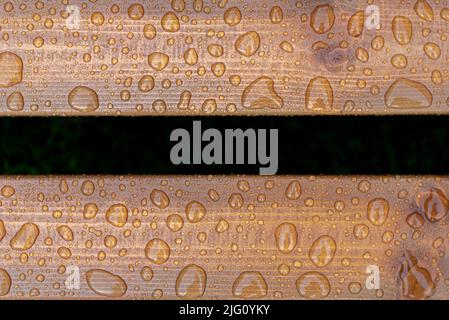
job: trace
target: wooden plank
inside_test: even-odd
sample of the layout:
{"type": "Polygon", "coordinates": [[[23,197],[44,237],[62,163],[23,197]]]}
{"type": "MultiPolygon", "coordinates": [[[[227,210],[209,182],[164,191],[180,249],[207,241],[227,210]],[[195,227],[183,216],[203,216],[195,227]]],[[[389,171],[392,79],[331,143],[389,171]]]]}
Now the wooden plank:
{"type": "Polygon", "coordinates": [[[1,180],[0,243],[0,291],[2,298],[15,299],[79,299],[177,299],[185,297],[203,299],[297,299],[312,298],[335,299],[400,299],[415,298],[448,299],[449,274],[448,251],[448,199],[449,181],[448,177],[376,176],[280,176],[273,178],[249,176],[2,176],[1,180]],[[79,290],[74,282],[65,283],[76,275],[79,270],[79,290]],[[373,279],[379,267],[379,283],[367,281],[373,279]]]}
{"type": "Polygon", "coordinates": [[[27,2],[12,0],[3,2],[0,8],[1,34],[0,63],[0,115],[286,115],[343,114],[449,114],[448,100],[447,35],[449,12],[446,2],[421,0],[323,1],[220,0],[122,1],[113,4],[109,1],[45,1],[27,2]],[[379,13],[379,25],[375,20],[376,7],[379,13]]]}

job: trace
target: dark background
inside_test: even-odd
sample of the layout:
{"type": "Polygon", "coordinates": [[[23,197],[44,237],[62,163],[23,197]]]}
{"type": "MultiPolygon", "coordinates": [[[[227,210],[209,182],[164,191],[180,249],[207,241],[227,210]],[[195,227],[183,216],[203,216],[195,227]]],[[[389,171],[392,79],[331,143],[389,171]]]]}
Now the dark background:
{"type": "Polygon", "coordinates": [[[258,174],[258,165],[222,165],[218,166],[188,165],[175,166],[169,161],[170,150],[174,143],[169,140],[170,132],[176,128],[185,128],[191,131],[193,120],[201,120],[203,129],[210,128],[224,129],[229,128],[279,128],[279,174],[449,174],[449,153],[447,143],[449,139],[449,117],[436,116],[338,117],[303,117],[95,117],[62,118],[58,117],[0,118],[1,142],[0,146],[1,174],[258,174]]]}

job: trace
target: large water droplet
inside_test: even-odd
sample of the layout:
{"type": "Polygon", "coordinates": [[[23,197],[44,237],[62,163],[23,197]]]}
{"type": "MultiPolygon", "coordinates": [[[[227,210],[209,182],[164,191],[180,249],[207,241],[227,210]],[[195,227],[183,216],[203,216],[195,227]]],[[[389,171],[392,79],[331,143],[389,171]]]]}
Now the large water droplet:
{"type": "Polygon", "coordinates": [[[334,239],[330,236],[324,235],[315,240],[312,245],[309,252],[309,256],[312,262],[318,267],[323,267],[329,264],[333,259],[335,255],[337,247],[334,239]]]}
{"type": "Polygon", "coordinates": [[[156,238],[151,240],[146,244],[145,251],[145,256],[151,261],[156,264],[162,264],[166,262],[169,258],[170,256],[170,248],[168,244],[164,241],[156,238]]]}
{"type": "Polygon", "coordinates": [[[238,38],[235,43],[235,48],[237,52],[244,56],[249,57],[255,54],[259,48],[260,46],[260,38],[259,34],[255,31],[250,31],[238,37],[238,38]]]}
{"type": "Polygon", "coordinates": [[[384,224],[386,221],[388,217],[389,213],[389,204],[387,200],[383,198],[377,198],[370,201],[369,202],[367,206],[367,215],[368,219],[372,224],[376,226],[380,226],[384,224]]]}
{"type": "Polygon", "coordinates": [[[11,248],[17,250],[26,250],[31,248],[34,244],[39,235],[40,231],[38,226],[33,223],[24,223],[21,227],[11,240],[10,243],[11,248]]]}
{"type": "Polygon", "coordinates": [[[402,292],[405,297],[412,299],[425,299],[430,297],[434,294],[435,288],[435,284],[428,270],[422,267],[418,266],[418,262],[417,258],[413,256],[407,251],[405,255],[400,269],[399,274],[402,284],[402,292]]]}
{"type": "Polygon", "coordinates": [[[309,299],[322,299],[328,296],[330,292],[331,288],[329,281],[326,276],[318,272],[313,271],[305,273],[298,278],[296,282],[296,287],[299,294],[303,297],[309,299]]]}
{"type": "Polygon", "coordinates": [[[430,222],[436,222],[444,218],[447,214],[449,210],[449,201],[444,193],[441,189],[437,188],[432,188],[428,191],[424,191],[419,193],[416,200],[417,204],[420,209],[425,215],[430,222]]]}
{"type": "Polygon", "coordinates": [[[99,106],[99,101],[97,93],[92,89],[85,86],[78,86],[71,90],[68,96],[68,102],[71,107],[76,110],[82,112],[91,112],[96,110],[99,106]]]}
{"type": "Polygon", "coordinates": [[[269,108],[273,109],[277,109],[282,108],[283,104],[283,100],[276,92],[274,86],[274,82],[270,77],[262,76],[250,83],[245,89],[242,95],[242,106],[246,108],[253,109],[269,108]]]}
{"type": "Polygon", "coordinates": [[[276,228],[275,233],[275,237],[276,243],[278,248],[281,252],[286,254],[292,252],[295,247],[297,243],[298,234],[295,226],[291,223],[282,223],[276,228]]]}
{"type": "Polygon", "coordinates": [[[396,40],[399,44],[404,45],[408,44],[411,40],[412,39],[413,31],[412,23],[410,19],[404,16],[396,16],[393,18],[392,25],[392,29],[393,35],[396,40]]]}
{"type": "Polygon", "coordinates": [[[433,96],[427,87],[422,83],[404,78],[401,78],[394,81],[385,94],[385,104],[387,107],[394,108],[406,109],[411,108],[426,108],[432,105],[433,96]]]}
{"type": "Polygon", "coordinates": [[[19,83],[22,81],[23,65],[22,59],[14,53],[10,52],[2,52],[0,55],[0,88],[5,88],[10,87],[19,83]]]}
{"type": "Polygon", "coordinates": [[[92,269],[86,272],[86,279],[87,283],[91,290],[100,295],[108,297],[121,297],[126,293],[127,289],[127,285],[125,281],[119,276],[102,269],[92,269]]]}
{"type": "Polygon", "coordinates": [[[196,223],[201,221],[204,217],[206,213],[206,209],[203,204],[195,200],[188,203],[185,209],[186,216],[189,221],[193,223],[196,223]]]}
{"type": "Polygon", "coordinates": [[[310,20],[310,24],[312,28],[316,33],[321,34],[328,32],[333,27],[335,20],[335,15],[333,9],[330,5],[326,4],[324,5],[320,5],[314,8],[311,14],[310,20]]]}
{"type": "Polygon", "coordinates": [[[107,211],[105,217],[107,221],[111,224],[116,227],[122,227],[127,223],[128,217],[128,209],[125,205],[121,204],[113,204],[107,211]]]}
{"type": "Polygon", "coordinates": [[[256,271],[246,271],[241,273],[235,281],[233,285],[232,292],[235,297],[245,299],[257,299],[265,297],[267,293],[268,289],[267,283],[261,273],[256,271]]]}
{"type": "Polygon", "coordinates": [[[177,278],[175,288],[177,296],[184,299],[195,299],[201,297],[204,293],[206,288],[207,276],[205,270],[197,265],[192,264],[183,268],[179,274],[177,278]]]}
{"type": "Polygon", "coordinates": [[[10,290],[11,286],[11,279],[9,274],[5,269],[1,268],[0,269],[0,296],[4,296],[8,294],[10,290]]]}
{"type": "Polygon", "coordinates": [[[333,103],[333,90],[330,83],[327,78],[321,77],[318,77],[311,79],[307,87],[305,95],[305,104],[307,109],[315,111],[329,110],[332,109],[333,103]]]}

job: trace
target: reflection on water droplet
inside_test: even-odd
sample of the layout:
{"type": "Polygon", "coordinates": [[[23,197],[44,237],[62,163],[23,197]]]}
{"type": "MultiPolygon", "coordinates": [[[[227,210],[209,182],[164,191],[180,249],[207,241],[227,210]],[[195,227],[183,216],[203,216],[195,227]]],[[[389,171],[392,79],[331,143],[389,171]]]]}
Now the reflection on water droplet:
{"type": "Polygon", "coordinates": [[[9,293],[11,286],[11,279],[9,274],[5,269],[1,268],[0,269],[0,296],[5,296],[9,293]]]}
{"type": "Polygon", "coordinates": [[[111,224],[116,227],[122,227],[127,223],[128,217],[128,209],[125,205],[121,204],[113,204],[107,211],[105,217],[107,221],[111,224]]]}
{"type": "Polygon", "coordinates": [[[162,264],[166,262],[169,258],[170,256],[170,248],[168,244],[164,241],[156,238],[151,240],[146,244],[145,251],[145,256],[151,261],[156,264],[162,264]]]}
{"type": "Polygon", "coordinates": [[[276,229],[275,234],[275,238],[277,246],[280,252],[286,254],[292,252],[295,247],[297,243],[298,234],[295,226],[291,223],[281,223],[276,229]]]}
{"type": "Polygon", "coordinates": [[[444,218],[447,214],[449,210],[449,201],[444,193],[441,189],[437,188],[432,188],[428,191],[424,191],[418,194],[416,201],[417,204],[420,209],[425,215],[430,222],[436,222],[444,218]]]}
{"type": "Polygon", "coordinates": [[[175,288],[177,296],[184,299],[195,299],[201,297],[204,293],[206,288],[207,276],[205,270],[199,266],[194,264],[192,264],[183,268],[179,274],[176,280],[175,288]]]}
{"type": "Polygon", "coordinates": [[[250,31],[240,36],[239,36],[235,43],[235,48],[237,52],[244,56],[249,57],[255,54],[259,48],[260,46],[260,38],[259,34],[255,31],[250,31]]]}
{"type": "Polygon", "coordinates": [[[315,32],[319,34],[323,34],[329,31],[333,27],[335,20],[335,15],[333,9],[330,5],[326,4],[324,5],[320,5],[314,8],[311,14],[310,20],[310,24],[312,28],[315,32]]]}
{"type": "Polygon", "coordinates": [[[34,244],[39,235],[40,231],[38,226],[33,223],[24,223],[21,227],[10,241],[10,245],[12,249],[17,250],[27,250],[31,248],[34,244]]]}
{"type": "Polygon", "coordinates": [[[292,200],[297,200],[300,198],[301,194],[301,186],[299,182],[300,181],[294,180],[290,182],[285,191],[285,195],[287,199],[292,200]]]}
{"type": "Polygon", "coordinates": [[[402,284],[402,292],[405,297],[412,299],[425,299],[430,297],[434,294],[435,288],[435,284],[428,270],[422,267],[418,266],[418,262],[417,258],[413,256],[407,251],[405,255],[400,269],[399,274],[402,284]]]}
{"type": "Polygon", "coordinates": [[[191,222],[194,223],[200,222],[204,217],[206,213],[206,209],[203,204],[199,202],[194,200],[187,204],[185,211],[187,219],[191,222]]]}
{"type": "Polygon", "coordinates": [[[385,94],[385,105],[390,108],[398,108],[402,109],[415,108],[426,108],[432,105],[433,96],[427,87],[422,83],[404,78],[401,78],[394,81],[385,94]]]}
{"type": "Polygon", "coordinates": [[[367,210],[367,215],[368,219],[372,224],[376,226],[380,226],[384,224],[386,221],[388,217],[389,213],[389,204],[387,200],[383,198],[377,198],[372,200],[368,203],[367,210]]]}
{"type": "Polygon", "coordinates": [[[325,235],[321,236],[314,241],[310,249],[309,253],[309,257],[314,264],[318,267],[323,267],[331,263],[335,255],[337,247],[334,239],[329,236],[325,235]]]}
{"type": "Polygon", "coordinates": [[[99,106],[99,101],[97,93],[93,89],[83,86],[78,86],[71,90],[68,96],[68,102],[71,107],[75,110],[82,112],[91,112],[96,110],[99,106]]]}
{"type": "Polygon", "coordinates": [[[330,83],[327,78],[321,77],[318,77],[311,79],[307,87],[305,95],[305,102],[306,108],[313,111],[328,110],[332,109],[333,103],[333,90],[330,83]]]}
{"type": "Polygon", "coordinates": [[[168,196],[164,191],[156,189],[153,189],[150,194],[150,199],[153,204],[157,207],[161,209],[164,209],[169,206],[170,202],[170,200],[168,196]]]}
{"type": "Polygon", "coordinates": [[[296,282],[296,287],[299,294],[303,297],[309,299],[322,299],[328,296],[331,290],[331,287],[329,281],[326,276],[318,272],[313,271],[305,273],[298,278],[296,282]]]}
{"type": "Polygon", "coordinates": [[[404,16],[396,16],[393,18],[392,25],[392,29],[393,35],[396,40],[399,44],[404,45],[408,44],[411,40],[412,39],[413,31],[412,23],[410,19],[404,16]]]}
{"type": "Polygon", "coordinates": [[[248,299],[257,299],[265,297],[267,293],[268,289],[267,283],[261,273],[256,271],[246,271],[241,273],[235,281],[233,285],[232,291],[233,295],[237,298],[248,299]]]}
{"type": "Polygon", "coordinates": [[[283,100],[276,92],[274,86],[274,82],[270,77],[262,76],[249,84],[245,89],[242,95],[242,106],[246,108],[253,109],[269,108],[273,109],[277,109],[282,108],[283,104],[283,100]]]}
{"type": "Polygon", "coordinates": [[[11,52],[2,52],[0,55],[0,88],[7,88],[18,84],[22,81],[23,67],[23,63],[21,58],[15,54],[11,52]]]}
{"type": "Polygon", "coordinates": [[[108,297],[121,297],[126,293],[127,289],[127,285],[125,281],[119,276],[102,269],[92,269],[86,272],[86,279],[87,283],[91,290],[100,295],[108,297]]]}

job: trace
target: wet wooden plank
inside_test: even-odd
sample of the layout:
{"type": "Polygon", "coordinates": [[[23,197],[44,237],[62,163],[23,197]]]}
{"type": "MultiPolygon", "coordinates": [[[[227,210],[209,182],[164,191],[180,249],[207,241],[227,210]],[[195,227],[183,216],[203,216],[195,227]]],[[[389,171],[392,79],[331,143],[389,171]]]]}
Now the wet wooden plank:
{"type": "Polygon", "coordinates": [[[335,299],[400,299],[415,298],[448,299],[449,273],[447,256],[448,242],[449,179],[445,177],[393,176],[339,176],[279,176],[275,178],[250,176],[2,176],[0,186],[1,209],[0,214],[0,292],[3,298],[80,299],[178,299],[184,297],[203,299],[299,299],[312,298],[335,299]],[[373,277],[379,269],[378,285],[373,277]]]}
{"type": "Polygon", "coordinates": [[[230,0],[202,1],[121,1],[113,4],[109,1],[57,1],[4,1],[0,8],[1,34],[0,63],[0,115],[9,115],[260,115],[359,114],[449,114],[447,86],[447,36],[449,13],[446,3],[420,0],[392,1],[381,0],[365,1],[278,1],[230,0]]]}

